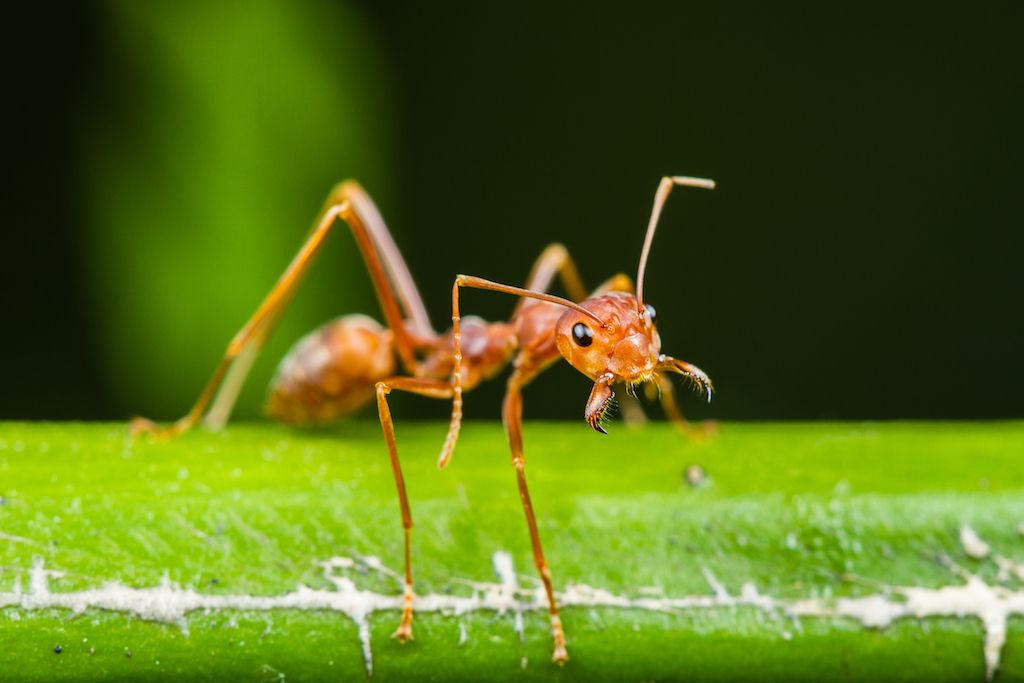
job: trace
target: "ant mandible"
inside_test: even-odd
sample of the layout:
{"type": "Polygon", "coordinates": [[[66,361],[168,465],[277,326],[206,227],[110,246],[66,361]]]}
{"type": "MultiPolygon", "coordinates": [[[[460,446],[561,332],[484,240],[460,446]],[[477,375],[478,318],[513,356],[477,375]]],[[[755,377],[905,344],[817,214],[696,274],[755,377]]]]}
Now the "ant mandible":
{"type": "Polygon", "coordinates": [[[213,429],[225,425],[253,361],[293,296],[301,280],[339,218],[349,226],[367,266],[388,327],[362,315],[343,316],[301,339],[280,364],[270,389],[267,411],[272,418],[291,424],[323,423],[352,413],[375,398],[397,488],[404,534],[404,601],[400,624],[394,635],[401,643],[412,639],[413,589],[410,555],[412,519],[387,396],[393,390],[452,401],[451,420],[437,465],[442,469],[450,462],[462,421],[463,394],[513,362],[503,406],[503,418],[537,568],[547,594],[554,643],[553,660],[562,664],[568,659],[564,633],[526,481],[522,436],[522,388],[561,356],[595,383],[583,413],[592,429],[606,434],[602,423],[614,399],[613,385],[650,383],[658,388],[668,416],[685,428],[667,373],[683,374],[710,401],[713,388],[709,377],[693,364],[662,354],[654,308],[644,302],[644,274],[655,230],[666,199],[675,185],[713,189],[714,181],[690,177],[664,177],[657,190],[637,270],[635,295],[630,278],[622,273],[611,278],[589,295],[567,250],[559,243],[547,247],[535,264],[523,289],[471,276],[457,275],[452,291],[452,329],[441,335],[433,329],[407,266],[372,200],[355,181],[346,181],[333,188],[308,239],[261,305],[229,344],[222,359],[188,415],[165,428],[143,418],[133,419],[132,431],[168,437],[182,433],[202,420],[213,429]],[[461,318],[459,295],[463,287],[503,292],[520,298],[509,322],[489,323],[477,317],[461,318]],[[545,293],[557,275],[572,300],[545,293]],[[396,356],[406,375],[396,375],[396,356]]]}

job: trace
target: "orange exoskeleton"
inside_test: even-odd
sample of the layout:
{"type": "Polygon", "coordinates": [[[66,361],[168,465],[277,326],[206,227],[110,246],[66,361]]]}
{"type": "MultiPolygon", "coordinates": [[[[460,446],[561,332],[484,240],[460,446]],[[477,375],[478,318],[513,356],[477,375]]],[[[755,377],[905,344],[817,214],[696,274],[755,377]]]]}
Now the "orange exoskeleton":
{"type": "Polygon", "coordinates": [[[680,185],[712,189],[713,181],[686,177],[665,177],[659,185],[640,258],[634,294],[632,278],[619,273],[589,294],[565,248],[557,243],[548,247],[538,259],[522,288],[459,274],[452,288],[452,328],[441,334],[434,330],[407,267],[375,205],[358,184],[348,180],[331,192],[309,238],[257,311],[230,342],[220,364],[188,414],[164,429],[141,417],[133,420],[133,431],[169,436],[181,433],[203,420],[214,429],[226,423],[252,362],[284,310],[330,231],[340,220],[347,223],[364,258],[386,321],[386,327],[365,316],[346,316],[325,325],[301,340],[281,363],[270,391],[267,409],[271,417],[292,424],[320,423],[348,415],[375,399],[399,498],[404,536],[405,588],[402,615],[395,637],[404,642],[412,638],[413,580],[410,559],[412,519],[387,396],[395,390],[452,401],[451,419],[438,463],[443,468],[449,463],[460,431],[464,393],[512,364],[503,406],[503,417],[531,541],[535,563],[547,595],[554,641],[553,660],[563,664],[568,658],[564,634],[527,484],[522,439],[522,387],[561,357],[594,382],[584,413],[587,423],[600,433],[617,385],[654,384],[670,419],[685,430],[690,429],[676,406],[673,389],[665,374],[683,374],[710,401],[713,384],[701,369],[662,353],[655,309],[643,299],[644,272],[662,207],[673,187],[680,185]],[[460,315],[460,290],[466,287],[502,292],[520,297],[509,321],[493,323],[460,315]],[[557,276],[569,299],[546,293],[557,276]]]}

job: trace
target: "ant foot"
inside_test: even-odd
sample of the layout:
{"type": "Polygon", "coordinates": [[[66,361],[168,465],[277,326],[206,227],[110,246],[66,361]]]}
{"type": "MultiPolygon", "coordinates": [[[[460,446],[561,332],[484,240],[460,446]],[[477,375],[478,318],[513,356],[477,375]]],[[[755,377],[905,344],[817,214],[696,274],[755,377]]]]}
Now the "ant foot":
{"type": "Polygon", "coordinates": [[[413,615],[412,606],[413,595],[411,583],[407,583],[405,587],[404,600],[404,604],[399,627],[391,636],[403,644],[409,641],[413,640],[412,627],[411,629],[413,615]]]}
{"type": "Polygon", "coordinates": [[[562,667],[568,661],[569,657],[567,652],[564,633],[559,616],[552,614],[552,633],[554,642],[554,646],[552,656],[552,661],[562,667]]]}
{"type": "Polygon", "coordinates": [[[396,631],[392,634],[392,638],[397,639],[401,644],[414,640],[414,639],[411,627],[411,617],[408,623],[406,621],[403,616],[403,620],[396,631]]]}
{"type": "Polygon", "coordinates": [[[717,435],[719,429],[717,421],[713,420],[703,420],[697,424],[695,431],[697,436],[706,438],[717,435]]]}
{"type": "Polygon", "coordinates": [[[683,420],[674,420],[673,422],[681,434],[687,438],[695,442],[701,442],[718,434],[718,423],[713,420],[704,420],[698,423],[693,423],[683,420]]]}
{"type": "Polygon", "coordinates": [[[129,427],[130,434],[134,439],[144,434],[150,434],[155,433],[158,429],[157,424],[147,418],[139,416],[134,416],[130,422],[129,427]]]}
{"type": "Polygon", "coordinates": [[[138,438],[143,435],[148,435],[152,441],[167,441],[183,432],[188,428],[180,422],[164,427],[147,418],[136,416],[131,421],[129,425],[129,430],[130,436],[134,439],[138,438]]]}

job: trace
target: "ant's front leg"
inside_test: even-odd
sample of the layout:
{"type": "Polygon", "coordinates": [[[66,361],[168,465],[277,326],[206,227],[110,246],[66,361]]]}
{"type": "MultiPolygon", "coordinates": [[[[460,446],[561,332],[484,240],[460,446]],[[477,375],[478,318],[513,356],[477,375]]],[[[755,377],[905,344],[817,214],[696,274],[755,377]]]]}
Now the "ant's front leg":
{"type": "MultiPolygon", "coordinates": [[[[548,598],[554,642],[553,661],[563,663],[568,659],[563,629],[555,600],[550,571],[543,553],[525,475],[525,460],[523,456],[521,423],[522,415],[521,387],[546,365],[547,358],[529,359],[522,350],[515,363],[515,370],[509,380],[503,411],[504,421],[509,440],[521,498],[529,527],[535,562],[548,598]]],[[[505,285],[480,278],[459,274],[452,287],[453,365],[450,388],[453,399],[451,419],[447,436],[438,463],[442,468],[448,463],[460,430],[462,415],[462,360],[460,323],[461,317],[459,295],[462,287],[493,291],[555,304],[574,310],[599,322],[594,313],[569,300],[542,292],[505,285]]]]}

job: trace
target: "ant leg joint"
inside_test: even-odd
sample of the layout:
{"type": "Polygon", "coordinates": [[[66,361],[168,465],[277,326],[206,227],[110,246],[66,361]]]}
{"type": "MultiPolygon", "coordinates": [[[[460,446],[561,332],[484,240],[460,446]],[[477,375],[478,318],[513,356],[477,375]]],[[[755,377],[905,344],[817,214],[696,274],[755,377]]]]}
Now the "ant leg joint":
{"type": "Polygon", "coordinates": [[[536,561],[535,565],[542,578],[546,581],[550,582],[552,579],[550,569],[545,559],[541,558],[536,561]]]}

